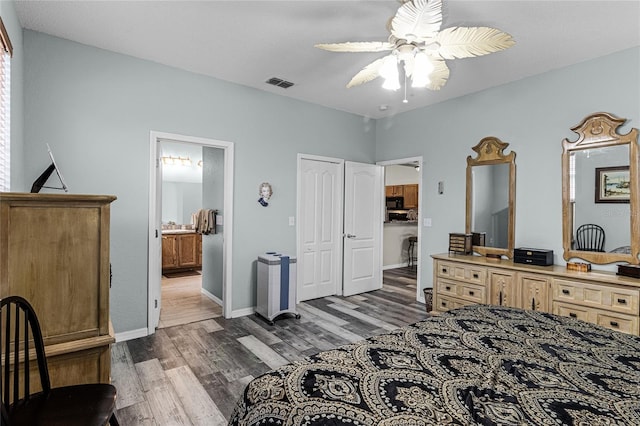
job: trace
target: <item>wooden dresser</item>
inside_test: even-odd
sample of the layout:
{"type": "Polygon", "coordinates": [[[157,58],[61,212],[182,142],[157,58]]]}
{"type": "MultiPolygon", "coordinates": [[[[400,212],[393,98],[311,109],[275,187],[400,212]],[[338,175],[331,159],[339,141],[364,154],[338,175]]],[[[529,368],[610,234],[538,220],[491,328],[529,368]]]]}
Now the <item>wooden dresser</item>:
{"type": "Polygon", "coordinates": [[[616,275],[612,272],[602,271],[581,272],[568,270],[563,266],[533,266],[515,263],[507,260],[495,261],[482,256],[440,254],[431,256],[434,260],[434,310],[442,312],[451,309],[471,304],[490,304],[530,309],[578,318],[588,322],[595,323],[608,328],[636,335],[640,335],[640,280],[616,275]]]}
{"type": "Polygon", "coordinates": [[[54,194],[0,193],[0,298],[16,294],[27,299],[35,309],[42,330],[51,382],[53,387],[83,383],[110,382],[110,346],[115,341],[109,314],[110,269],[109,256],[109,239],[110,205],[117,197],[110,196],[54,194]]]}

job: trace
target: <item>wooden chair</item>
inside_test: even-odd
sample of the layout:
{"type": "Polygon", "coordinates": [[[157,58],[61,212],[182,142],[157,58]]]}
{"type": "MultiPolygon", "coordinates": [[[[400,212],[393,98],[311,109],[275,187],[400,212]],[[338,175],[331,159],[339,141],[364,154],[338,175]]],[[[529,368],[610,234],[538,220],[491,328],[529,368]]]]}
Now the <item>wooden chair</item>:
{"type": "Polygon", "coordinates": [[[576,250],[587,251],[604,252],[605,234],[603,228],[598,225],[592,224],[586,224],[579,226],[576,232],[576,250]]]}
{"type": "Polygon", "coordinates": [[[51,388],[40,325],[32,306],[20,296],[11,296],[0,300],[0,386],[2,425],[13,426],[27,425],[31,426],[46,425],[50,426],[95,425],[118,425],[115,413],[116,388],[110,384],[88,384],[51,388]],[[39,373],[39,382],[41,390],[31,394],[31,386],[38,386],[37,378],[29,376],[36,367],[39,373]]]}

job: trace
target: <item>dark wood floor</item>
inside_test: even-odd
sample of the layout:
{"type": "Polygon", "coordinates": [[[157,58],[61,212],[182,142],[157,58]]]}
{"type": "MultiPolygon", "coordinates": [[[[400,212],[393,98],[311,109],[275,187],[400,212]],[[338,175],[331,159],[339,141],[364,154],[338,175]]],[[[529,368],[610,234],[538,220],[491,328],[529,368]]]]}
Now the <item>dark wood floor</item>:
{"type": "Polygon", "coordinates": [[[272,369],[309,355],[385,332],[427,317],[424,304],[416,302],[416,271],[408,268],[399,268],[385,271],[383,289],[349,297],[329,297],[303,302],[297,306],[302,319],[289,318],[277,320],[273,327],[254,315],[228,320],[221,317],[158,330],[154,335],[115,344],[112,350],[112,380],[118,391],[118,417],[121,425],[222,425],[226,423],[246,384],[255,377],[272,369]]]}

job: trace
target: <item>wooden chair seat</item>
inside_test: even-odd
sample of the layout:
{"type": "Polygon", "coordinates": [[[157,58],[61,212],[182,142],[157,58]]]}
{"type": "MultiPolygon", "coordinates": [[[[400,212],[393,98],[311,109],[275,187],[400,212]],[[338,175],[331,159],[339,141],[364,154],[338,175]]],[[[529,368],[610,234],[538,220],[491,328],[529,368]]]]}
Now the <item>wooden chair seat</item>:
{"type": "Polygon", "coordinates": [[[42,393],[32,394],[28,401],[19,401],[11,410],[11,426],[43,426],[106,425],[115,410],[116,388],[109,384],[85,384],[50,389],[48,396],[42,393]]]}

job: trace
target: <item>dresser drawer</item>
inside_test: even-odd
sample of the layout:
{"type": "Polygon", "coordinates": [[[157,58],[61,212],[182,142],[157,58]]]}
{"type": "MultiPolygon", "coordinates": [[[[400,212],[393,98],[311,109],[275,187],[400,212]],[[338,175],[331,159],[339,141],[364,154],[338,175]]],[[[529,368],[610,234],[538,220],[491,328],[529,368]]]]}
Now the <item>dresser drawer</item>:
{"type": "Polygon", "coordinates": [[[579,282],[559,279],[555,279],[552,283],[552,292],[554,301],[561,301],[610,310],[617,312],[630,314],[636,316],[639,312],[639,304],[640,294],[638,290],[634,289],[579,282]]]}
{"type": "Polygon", "coordinates": [[[553,302],[553,313],[557,315],[571,317],[595,324],[614,330],[631,334],[638,335],[640,331],[640,322],[637,316],[628,315],[607,311],[559,302],[553,302]]]}
{"type": "Polygon", "coordinates": [[[436,293],[444,295],[452,296],[453,297],[457,296],[458,282],[453,281],[445,279],[438,279],[436,293]]]}
{"type": "Polygon", "coordinates": [[[486,302],[485,296],[486,292],[485,287],[464,282],[445,279],[438,279],[437,284],[437,293],[442,295],[459,298],[469,302],[481,304],[486,302]]]}
{"type": "Polygon", "coordinates": [[[622,314],[618,314],[598,311],[596,312],[597,316],[596,323],[604,327],[630,334],[638,335],[639,327],[638,317],[628,316],[622,314]]]}
{"type": "Polygon", "coordinates": [[[485,268],[472,265],[451,263],[447,262],[438,262],[437,277],[449,278],[468,282],[476,284],[485,284],[487,272],[485,268]]]}
{"type": "Polygon", "coordinates": [[[587,322],[592,322],[589,319],[589,309],[584,307],[580,306],[573,305],[560,302],[553,302],[553,314],[562,316],[575,318],[587,322]]]}
{"type": "Polygon", "coordinates": [[[473,304],[475,303],[471,302],[442,295],[437,294],[435,297],[435,301],[434,308],[438,311],[442,312],[461,307],[473,304]]]}
{"type": "Polygon", "coordinates": [[[475,285],[466,283],[462,283],[458,285],[458,297],[472,303],[482,304],[486,303],[486,291],[485,287],[475,285]]]}

